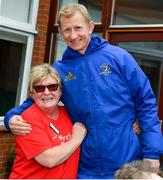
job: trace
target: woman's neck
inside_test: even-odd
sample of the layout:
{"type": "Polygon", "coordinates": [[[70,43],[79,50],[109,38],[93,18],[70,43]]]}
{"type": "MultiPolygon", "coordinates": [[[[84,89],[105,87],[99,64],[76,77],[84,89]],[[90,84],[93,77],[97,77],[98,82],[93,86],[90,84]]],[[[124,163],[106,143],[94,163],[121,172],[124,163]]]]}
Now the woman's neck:
{"type": "Polygon", "coordinates": [[[57,120],[59,115],[59,110],[58,106],[55,106],[55,107],[47,109],[44,109],[44,113],[50,118],[54,120],[57,120]]]}

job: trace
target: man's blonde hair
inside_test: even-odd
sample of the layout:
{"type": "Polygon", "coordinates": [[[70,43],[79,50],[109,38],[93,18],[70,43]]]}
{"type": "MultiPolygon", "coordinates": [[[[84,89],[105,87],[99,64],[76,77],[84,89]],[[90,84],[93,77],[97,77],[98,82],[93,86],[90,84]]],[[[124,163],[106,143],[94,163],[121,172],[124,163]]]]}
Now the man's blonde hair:
{"type": "Polygon", "coordinates": [[[91,22],[91,18],[85,6],[81,4],[76,3],[73,3],[66,5],[63,7],[62,8],[59,13],[58,17],[57,22],[59,25],[60,27],[60,23],[61,17],[71,18],[69,17],[71,17],[76,13],[74,12],[78,12],[81,13],[81,14],[89,24],[90,20],[91,22]]]}
{"type": "Polygon", "coordinates": [[[31,70],[31,72],[29,77],[28,90],[28,96],[31,97],[32,97],[33,91],[33,86],[37,84],[41,81],[42,81],[47,78],[48,74],[49,75],[55,78],[57,82],[59,85],[60,89],[62,89],[61,80],[59,75],[57,71],[48,64],[47,63],[43,63],[45,64],[34,66],[31,70]]]}

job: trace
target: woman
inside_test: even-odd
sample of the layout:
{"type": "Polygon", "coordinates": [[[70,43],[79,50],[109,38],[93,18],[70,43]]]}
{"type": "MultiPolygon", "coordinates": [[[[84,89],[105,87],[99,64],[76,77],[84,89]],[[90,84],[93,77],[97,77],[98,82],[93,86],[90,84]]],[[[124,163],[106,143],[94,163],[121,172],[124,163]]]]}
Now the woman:
{"type": "Polygon", "coordinates": [[[60,99],[61,91],[62,87],[60,78],[57,72],[47,64],[42,64],[44,65],[39,65],[33,68],[30,75],[28,89],[28,95],[33,99],[35,103],[21,114],[23,118],[27,120],[27,122],[31,124],[32,128],[31,133],[25,136],[16,136],[16,158],[9,178],[17,179],[21,179],[25,178],[30,179],[34,178],[43,179],[43,178],[72,179],[76,178],[78,167],[79,155],[80,151],[79,147],[83,140],[86,134],[86,129],[83,124],[79,123],[75,123],[72,127],[71,121],[64,107],[62,106],[57,106],[60,99]]]}

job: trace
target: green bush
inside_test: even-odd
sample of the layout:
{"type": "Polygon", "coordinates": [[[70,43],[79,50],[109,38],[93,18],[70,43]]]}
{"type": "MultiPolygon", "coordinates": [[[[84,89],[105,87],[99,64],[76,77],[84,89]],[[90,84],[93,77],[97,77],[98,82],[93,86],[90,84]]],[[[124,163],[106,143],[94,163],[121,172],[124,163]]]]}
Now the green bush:
{"type": "Polygon", "coordinates": [[[7,165],[6,169],[8,173],[8,175],[10,175],[12,168],[15,158],[16,152],[15,153],[15,148],[12,148],[10,152],[8,162],[7,160],[7,165]]]}

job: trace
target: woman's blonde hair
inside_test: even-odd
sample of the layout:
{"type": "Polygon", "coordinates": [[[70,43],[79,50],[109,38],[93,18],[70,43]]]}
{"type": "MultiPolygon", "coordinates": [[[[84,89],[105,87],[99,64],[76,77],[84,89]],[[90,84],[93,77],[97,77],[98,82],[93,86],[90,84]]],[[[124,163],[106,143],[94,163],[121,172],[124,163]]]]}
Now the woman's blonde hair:
{"type": "Polygon", "coordinates": [[[85,6],[81,4],[75,3],[70,3],[72,4],[65,5],[60,11],[58,17],[57,22],[59,25],[60,27],[60,23],[61,17],[65,17],[68,18],[73,16],[76,11],[77,13],[77,11],[81,13],[81,14],[89,24],[90,20],[91,22],[91,18],[85,6]]]}
{"type": "Polygon", "coordinates": [[[62,89],[61,80],[61,79],[57,71],[48,64],[47,63],[43,63],[45,64],[35,66],[32,68],[30,73],[28,87],[28,96],[31,97],[32,97],[33,91],[33,86],[37,84],[41,81],[42,81],[47,78],[48,74],[49,75],[55,78],[57,82],[59,85],[60,89],[62,89]]]}

